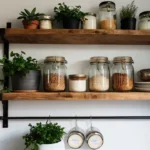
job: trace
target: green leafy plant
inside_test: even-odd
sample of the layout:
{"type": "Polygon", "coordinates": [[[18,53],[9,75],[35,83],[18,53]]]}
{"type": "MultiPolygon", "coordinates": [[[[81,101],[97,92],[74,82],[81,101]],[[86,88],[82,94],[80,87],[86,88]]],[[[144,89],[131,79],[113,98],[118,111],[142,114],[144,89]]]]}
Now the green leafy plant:
{"type": "Polygon", "coordinates": [[[135,18],[135,17],[138,7],[136,7],[136,4],[135,6],[134,1],[131,2],[133,3],[126,5],[128,6],[124,6],[121,8],[120,15],[121,20],[122,19],[131,18],[135,18]]]}
{"type": "Polygon", "coordinates": [[[10,57],[12,57],[12,60],[10,60],[4,56],[1,60],[0,58],[0,63],[3,64],[3,68],[4,76],[13,76],[15,74],[19,73],[23,76],[27,74],[30,70],[39,70],[40,68],[37,63],[37,60],[32,58],[33,57],[27,57],[26,59],[22,56],[25,55],[25,52],[22,51],[21,54],[12,52],[10,53],[10,57]]]}
{"type": "Polygon", "coordinates": [[[29,22],[34,20],[38,20],[41,18],[39,17],[45,14],[40,13],[36,13],[36,8],[35,8],[30,12],[30,11],[26,9],[25,8],[23,12],[22,10],[19,14],[21,15],[16,19],[20,19],[25,20],[29,22]]]}
{"type": "Polygon", "coordinates": [[[60,21],[66,18],[70,18],[80,20],[82,20],[84,16],[88,14],[89,13],[85,13],[81,11],[81,6],[77,6],[73,7],[72,6],[68,6],[64,3],[60,3],[57,5],[59,6],[54,8],[55,15],[54,19],[55,17],[55,20],[60,21]]]}
{"type": "Polygon", "coordinates": [[[30,124],[29,125],[30,129],[30,133],[29,133],[22,137],[25,141],[26,148],[24,149],[30,148],[28,147],[32,147],[32,150],[38,150],[38,143],[39,145],[46,144],[52,144],[57,143],[61,141],[65,133],[64,130],[64,128],[60,126],[56,123],[53,123],[49,122],[51,123],[46,122],[46,124],[42,124],[41,122],[39,123],[38,123],[34,126],[30,124]]]}

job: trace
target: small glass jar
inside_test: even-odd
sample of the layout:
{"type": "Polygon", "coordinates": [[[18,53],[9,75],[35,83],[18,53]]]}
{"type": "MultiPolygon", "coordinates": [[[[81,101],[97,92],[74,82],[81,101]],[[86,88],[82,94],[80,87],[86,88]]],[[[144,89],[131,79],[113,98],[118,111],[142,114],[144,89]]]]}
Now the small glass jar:
{"type": "Polygon", "coordinates": [[[101,3],[100,2],[99,9],[100,7],[99,18],[99,23],[100,29],[114,29],[112,30],[116,29],[116,7],[114,2],[109,1],[105,1],[101,3]]]}
{"type": "Polygon", "coordinates": [[[65,91],[66,87],[66,71],[67,69],[65,64],[67,63],[67,62],[64,57],[54,56],[50,56],[46,57],[46,58],[44,62],[45,63],[44,67],[43,80],[44,86],[44,90],[48,92],[52,91],[54,92],[61,91],[65,91]]]}
{"type": "Polygon", "coordinates": [[[46,15],[44,16],[43,16],[40,22],[40,29],[52,29],[52,27],[51,16],[46,15]]]}
{"type": "Polygon", "coordinates": [[[83,29],[96,29],[96,25],[97,27],[96,22],[96,14],[89,13],[89,14],[84,17],[83,25],[83,29]]]}
{"type": "Polygon", "coordinates": [[[103,136],[100,132],[99,129],[98,129],[94,127],[90,127],[87,131],[86,138],[87,143],[89,147],[90,148],[95,150],[100,148],[103,144],[104,143],[103,136]]]}
{"type": "Polygon", "coordinates": [[[141,30],[150,30],[150,11],[147,11],[140,13],[139,18],[139,22],[138,29],[141,30]]]}
{"type": "Polygon", "coordinates": [[[99,91],[108,91],[109,89],[109,79],[110,75],[109,66],[109,61],[107,57],[91,57],[90,61],[89,74],[89,90],[92,91],[98,92],[99,91]]]}
{"type": "Polygon", "coordinates": [[[77,74],[73,75],[69,75],[69,91],[72,92],[85,92],[86,90],[86,79],[87,79],[86,75],[82,74],[77,74]]]}
{"type": "Polygon", "coordinates": [[[116,57],[115,59],[114,57],[113,64],[114,64],[112,70],[112,82],[113,90],[117,92],[121,92],[132,91],[132,90],[134,86],[134,69],[132,63],[133,65],[133,61],[132,57],[116,57]]]}

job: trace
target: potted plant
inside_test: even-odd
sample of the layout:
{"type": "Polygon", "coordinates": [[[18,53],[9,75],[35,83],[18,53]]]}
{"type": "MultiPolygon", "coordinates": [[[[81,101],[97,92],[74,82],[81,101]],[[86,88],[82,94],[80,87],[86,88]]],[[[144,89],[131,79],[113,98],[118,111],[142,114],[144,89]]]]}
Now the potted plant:
{"type": "Polygon", "coordinates": [[[25,29],[37,29],[39,25],[39,22],[40,16],[45,15],[41,13],[36,13],[36,8],[35,8],[30,12],[29,10],[25,9],[23,10],[25,11],[21,11],[20,14],[20,16],[16,19],[22,19],[22,23],[23,23],[25,29]]]}
{"type": "Polygon", "coordinates": [[[136,28],[136,18],[135,18],[138,7],[135,6],[134,1],[132,3],[127,5],[128,6],[123,6],[120,12],[121,24],[121,29],[128,29],[135,30],[136,28]]]}
{"type": "Polygon", "coordinates": [[[37,63],[37,60],[32,58],[33,57],[27,57],[26,59],[22,56],[25,55],[25,52],[21,52],[21,54],[12,52],[10,53],[10,57],[12,57],[12,60],[10,60],[4,56],[1,60],[0,58],[0,63],[3,64],[3,70],[5,78],[7,76],[11,77],[12,85],[12,89],[13,91],[22,92],[31,92],[36,91],[39,89],[41,74],[40,68],[37,63]]]}
{"type": "Polygon", "coordinates": [[[68,29],[79,29],[79,28],[81,21],[87,13],[82,12],[81,10],[81,6],[77,6],[73,7],[68,6],[64,3],[60,3],[57,5],[59,6],[54,8],[55,15],[54,19],[55,17],[55,20],[60,21],[62,21],[63,25],[63,28],[68,29]]]}
{"type": "Polygon", "coordinates": [[[25,141],[26,149],[30,147],[33,149],[31,150],[65,150],[65,148],[64,143],[62,139],[65,133],[64,130],[64,128],[60,126],[56,123],[51,123],[46,122],[46,124],[38,123],[34,126],[30,124],[29,125],[30,129],[30,133],[29,133],[22,137],[25,141]]]}

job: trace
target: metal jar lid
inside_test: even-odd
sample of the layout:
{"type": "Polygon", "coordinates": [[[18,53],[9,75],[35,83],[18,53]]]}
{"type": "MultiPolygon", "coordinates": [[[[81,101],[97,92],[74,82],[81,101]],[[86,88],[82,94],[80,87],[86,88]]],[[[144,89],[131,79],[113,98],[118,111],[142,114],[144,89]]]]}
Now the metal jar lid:
{"type": "Polygon", "coordinates": [[[150,11],[145,11],[143,12],[142,12],[138,15],[141,17],[145,17],[143,16],[148,17],[150,16],[150,11]]]}
{"type": "Polygon", "coordinates": [[[43,15],[41,18],[41,20],[51,20],[51,16],[47,15],[43,15]]]}
{"type": "MultiPolygon", "coordinates": [[[[84,141],[85,138],[83,133],[79,131],[72,131],[71,133],[70,131],[67,141],[68,145],[73,149],[77,149],[81,147],[83,145],[84,141]],[[82,139],[81,144],[77,143],[80,144],[76,146],[78,147],[74,147],[70,145],[69,141],[72,135],[73,136],[76,135],[80,137],[82,139]]],[[[75,140],[75,142],[76,142],[76,141],[75,140]]]]}
{"type": "Polygon", "coordinates": [[[59,56],[50,56],[46,57],[46,59],[44,61],[44,63],[53,62],[58,62],[67,63],[67,60],[66,62],[65,57],[59,56]]]}
{"type": "Polygon", "coordinates": [[[126,56],[122,56],[120,57],[115,57],[113,61],[115,63],[134,63],[133,59],[131,58],[133,57],[126,56]]]}
{"type": "Polygon", "coordinates": [[[111,1],[104,1],[100,3],[99,6],[99,7],[106,8],[114,8],[115,10],[116,6],[115,3],[111,1]]]}
{"type": "Polygon", "coordinates": [[[94,13],[88,12],[88,14],[84,17],[88,16],[92,16],[96,17],[96,14],[94,13]]]}
{"type": "Polygon", "coordinates": [[[84,74],[71,74],[73,75],[69,75],[69,79],[76,80],[86,80],[87,76],[84,74]]]}
{"type": "Polygon", "coordinates": [[[108,57],[99,56],[97,57],[91,57],[90,59],[90,63],[109,63],[108,57]]]}
{"type": "Polygon", "coordinates": [[[86,139],[89,147],[92,149],[99,149],[103,144],[104,143],[103,136],[100,132],[96,131],[92,131],[90,132],[86,135],[86,139]],[[100,143],[100,145],[96,147],[91,147],[89,144],[90,137],[91,138],[94,136],[99,136],[101,140],[100,143]]]}

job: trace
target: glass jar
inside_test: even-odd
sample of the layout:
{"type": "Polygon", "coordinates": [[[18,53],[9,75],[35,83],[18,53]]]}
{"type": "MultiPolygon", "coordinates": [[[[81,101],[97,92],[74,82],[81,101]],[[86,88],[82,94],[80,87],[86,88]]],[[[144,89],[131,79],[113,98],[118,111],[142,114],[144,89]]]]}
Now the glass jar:
{"type": "Polygon", "coordinates": [[[51,16],[46,15],[42,17],[40,23],[40,29],[52,29],[52,27],[51,16]]]}
{"type": "Polygon", "coordinates": [[[109,61],[107,57],[91,57],[90,61],[89,74],[89,90],[92,91],[108,91],[109,89],[109,79],[110,75],[109,66],[109,61]]]}
{"type": "Polygon", "coordinates": [[[85,92],[86,90],[86,79],[87,79],[86,75],[82,74],[78,74],[74,75],[69,75],[69,91],[74,92],[85,92]]]}
{"type": "Polygon", "coordinates": [[[150,11],[147,11],[140,13],[139,18],[139,22],[138,29],[141,30],[150,30],[150,11]]]}
{"type": "Polygon", "coordinates": [[[99,9],[100,7],[99,18],[99,23],[100,29],[116,29],[116,7],[114,2],[109,1],[105,1],[101,3],[100,2],[99,9]]]}
{"type": "Polygon", "coordinates": [[[112,83],[113,89],[114,91],[121,92],[132,91],[132,90],[134,86],[134,71],[133,64],[132,66],[133,61],[132,57],[116,57],[115,59],[114,57],[113,64],[114,64],[112,70],[112,83]]]}
{"type": "Polygon", "coordinates": [[[66,87],[66,71],[67,69],[65,64],[67,63],[67,62],[64,57],[54,56],[50,56],[46,57],[46,58],[44,62],[45,63],[44,67],[43,80],[44,86],[44,90],[48,92],[51,91],[55,92],[58,91],[65,91],[66,87]]]}
{"type": "Polygon", "coordinates": [[[83,25],[83,29],[96,29],[96,25],[97,27],[96,22],[96,14],[92,14],[90,13],[84,17],[83,25]]]}

